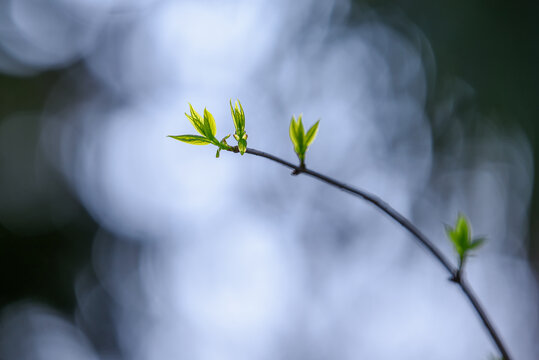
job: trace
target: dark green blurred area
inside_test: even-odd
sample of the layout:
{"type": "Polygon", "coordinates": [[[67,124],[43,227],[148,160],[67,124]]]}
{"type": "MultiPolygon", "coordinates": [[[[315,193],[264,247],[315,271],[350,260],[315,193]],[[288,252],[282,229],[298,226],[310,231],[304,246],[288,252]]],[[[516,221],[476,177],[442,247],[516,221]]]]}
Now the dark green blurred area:
{"type": "MultiPolygon", "coordinates": [[[[539,109],[537,97],[539,92],[539,6],[536,2],[476,1],[394,1],[374,0],[370,1],[356,1],[350,19],[351,27],[364,21],[366,14],[375,14],[376,18],[392,25],[406,36],[406,32],[395,19],[405,17],[421,31],[432,47],[436,64],[434,85],[429,91],[429,106],[434,106],[438,97],[443,95],[443,83],[458,77],[475,89],[475,104],[485,117],[477,118],[479,122],[486,117],[502,128],[521,127],[531,142],[535,155],[539,144],[538,127],[539,109]]],[[[92,239],[98,225],[83,211],[70,223],[52,231],[30,236],[13,233],[0,224],[0,276],[1,282],[0,307],[22,299],[36,299],[69,313],[75,305],[73,282],[78,272],[89,264],[92,239]]],[[[21,112],[40,112],[56,82],[71,69],[61,69],[35,76],[22,78],[0,75],[0,122],[10,115],[21,112]]],[[[530,218],[529,256],[537,271],[539,259],[539,198],[537,183],[535,179],[530,218]]],[[[535,169],[539,165],[537,156],[534,157],[535,169]]],[[[434,134],[435,141],[442,141],[434,134]]],[[[444,145],[435,143],[435,147],[444,145]]]]}
{"type": "MultiPolygon", "coordinates": [[[[428,111],[431,115],[440,97],[445,96],[444,85],[456,78],[468,83],[474,91],[473,106],[483,115],[466,121],[487,121],[501,129],[521,128],[531,143],[534,159],[534,170],[539,167],[538,153],[539,141],[539,1],[519,1],[509,2],[500,0],[484,1],[479,0],[438,2],[425,0],[418,1],[406,0],[397,1],[381,0],[356,1],[351,22],[362,22],[365,12],[373,9],[377,17],[382,18],[405,36],[410,36],[409,29],[401,26],[403,16],[417,26],[431,46],[435,59],[435,80],[430,89],[428,111]]],[[[535,176],[530,213],[528,253],[534,269],[539,271],[539,203],[538,182],[535,176]]],[[[437,134],[434,128],[435,149],[443,146],[443,134],[437,134]]],[[[474,128],[473,124],[466,124],[468,128],[474,128]]]]}
{"type": "MultiPolygon", "coordinates": [[[[26,231],[8,230],[0,221],[0,308],[13,302],[21,300],[38,301],[69,313],[75,307],[75,297],[73,286],[77,274],[89,261],[93,236],[97,228],[92,219],[83,211],[69,224],[42,232],[31,230],[26,231]]],[[[0,75],[0,125],[8,116],[19,113],[37,113],[41,112],[52,88],[68,69],[43,73],[36,76],[23,78],[0,75]]],[[[17,154],[1,154],[5,156],[17,156],[17,154]]],[[[0,169],[4,168],[2,164],[0,155],[0,169]]],[[[66,187],[65,192],[70,193],[66,187]]]]}

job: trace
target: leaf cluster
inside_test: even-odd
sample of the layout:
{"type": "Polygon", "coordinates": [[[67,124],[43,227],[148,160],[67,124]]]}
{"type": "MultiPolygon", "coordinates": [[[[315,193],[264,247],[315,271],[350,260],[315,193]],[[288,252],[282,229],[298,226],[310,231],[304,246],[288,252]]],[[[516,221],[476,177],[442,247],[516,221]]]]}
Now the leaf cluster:
{"type": "MultiPolygon", "coordinates": [[[[213,116],[205,107],[203,114],[204,114],[203,118],[189,103],[190,110],[190,114],[185,113],[186,117],[188,118],[195,129],[200,135],[168,135],[172,138],[187,143],[195,145],[205,145],[212,144],[218,147],[215,157],[219,157],[221,149],[231,151],[232,147],[227,144],[226,140],[230,135],[225,136],[221,141],[217,140],[216,135],[216,124],[213,116]]],[[[245,132],[244,128],[245,126],[245,117],[243,116],[243,132],[245,132]]],[[[243,108],[241,113],[243,114],[243,108]]],[[[246,148],[246,141],[245,146],[246,148]]]]}
{"type": "Polygon", "coordinates": [[[472,239],[471,232],[471,228],[469,223],[465,216],[459,214],[454,227],[446,225],[446,233],[448,237],[452,243],[459,257],[459,268],[462,268],[465,260],[471,251],[481,246],[484,242],[485,238],[481,237],[472,239]]]}
{"type": "Polygon", "coordinates": [[[299,159],[302,167],[304,166],[305,158],[305,154],[310,144],[313,142],[317,135],[320,120],[318,120],[306,133],[302,121],[302,116],[303,115],[299,114],[297,121],[293,115],[290,123],[289,132],[290,138],[294,146],[294,149],[299,159]]]}
{"type": "MultiPolygon", "coordinates": [[[[187,143],[195,145],[205,145],[212,144],[218,147],[216,157],[219,157],[221,150],[239,152],[242,156],[247,150],[247,140],[248,136],[245,130],[245,112],[239,100],[234,103],[230,100],[230,108],[235,128],[234,138],[237,142],[237,147],[233,147],[227,144],[227,138],[231,136],[230,134],[226,136],[220,141],[216,139],[216,124],[213,115],[205,108],[202,116],[189,104],[190,110],[190,114],[185,114],[195,129],[201,135],[168,135],[172,138],[187,143]]],[[[289,130],[290,138],[294,146],[294,149],[300,161],[300,167],[305,167],[305,154],[308,148],[317,135],[320,120],[318,120],[306,133],[302,121],[302,114],[296,120],[295,116],[292,117],[289,130]]]]}
{"type": "Polygon", "coordinates": [[[234,108],[231,101],[230,102],[231,112],[235,126],[235,130],[234,137],[238,143],[238,148],[242,156],[245,152],[247,147],[247,134],[245,131],[245,116],[244,111],[240,102],[238,101],[235,102],[234,108]]]}

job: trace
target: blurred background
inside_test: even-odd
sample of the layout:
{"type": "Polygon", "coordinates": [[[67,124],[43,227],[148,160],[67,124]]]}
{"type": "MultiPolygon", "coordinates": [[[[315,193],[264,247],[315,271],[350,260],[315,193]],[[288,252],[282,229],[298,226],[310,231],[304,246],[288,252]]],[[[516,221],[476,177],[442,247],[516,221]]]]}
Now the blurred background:
{"type": "Polygon", "coordinates": [[[454,257],[442,225],[453,223],[459,211],[469,216],[475,234],[488,236],[488,242],[468,264],[468,277],[515,359],[539,359],[538,275],[539,265],[539,200],[534,172],[538,157],[539,31],[537,2],[472,1],[439,3],[425,0],[367,1],[258,0],[212,1],[138,0],[0,0],[0,359],[485,359],[498,352],[465,298],[447,279],[447,274],[405,231],[369,205],[307,177],[291,177],[288,170],[261,158],[224,153],[216,160],[214,148],[191,146],[165,137],[194,132],[184,115],[190,101],[200,112],[205,106],[215,115],[220,138],[234,130],[227,101],[239,98],[245,109],[249,146],[296,161],[287,133],[291,115],[302,113],[308,127],[321,117],[320,133],[307,155],[307,166],[379,195],[423,230],[447,256],[454,257]]]}

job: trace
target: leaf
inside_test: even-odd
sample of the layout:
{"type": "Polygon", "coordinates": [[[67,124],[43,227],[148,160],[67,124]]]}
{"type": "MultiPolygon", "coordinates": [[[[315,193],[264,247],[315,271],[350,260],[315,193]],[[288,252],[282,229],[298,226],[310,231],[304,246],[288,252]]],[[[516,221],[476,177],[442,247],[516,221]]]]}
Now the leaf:
{"type": "Polygon", "coordinates": [[[298,152],[299,148],[299,146],[296,133],[297,133],[296,128],[297,127],[295,118],[296,117],[292,116],[289,128],[289,135],[292,142],[294,146],[296,152],[298,152]]]}
{"type": "Polygon", "coordinates": [[[238,148],[240,152],[240,153],[242,156],[245,152],[247,147],[247,143],[245,139],[240,139],[238,142],[238,148]]]}
{"type": "Polygon", "coordinates": [[[296,119],[293,115],[291,120],[290,118],[290,125],[288,128],[288,134],[290,137],[290,139],[295,146],[297,142],[296,137],[296,119]]]}
{"type": "Polygon", "coordinates": [[[168,137],[187,143],[195,145],[206,145],[211,143],[212,142],[208,139],[202,136],[194,135],[179,135],[175,136],[169,135],[168,137]]]}
{"type": "Polygon", "coordinates": [[[462,246],[467,248],[467,245],[469,245],[471,236],[470,231],[470,227],[466,218],[461,214],[459,214],[458,217],[456,224],[454,234],[455,232],[456,239],[459,243],[462,246]]]}
{"type": "Polygon", "coordinates": [[[237,120],[236,122],[236,117],[233,105],[232,104],[231,99],[230,102],[231,115],[233,119],[236,130],[237,131],[239,126],[238,125],[237,120]]]}
{"type": "Polygon", "coordinates": [[[446,227],[446,231],[448,236],[454,245],[457,252],[462,258],[470,245],[470,231],[467,219],[463,215],[459,214],[454,228],[446,227]]]}
{"type": "Polygon", "coordinates": [[[477,238],[473,240],[470,244],[468,248],[470,250],[476,249],[481,246],[483,245],[486,240],[486,238],[482,237],[481,238],[477,238]]]}
{"type": "Polygon", "coordinates": [[[243,132],[245,129],[245,114],[240,101],[238,99],[237,102],[239,104],[240,110],[240,127],[243,132]]]}
{"type": "Polygon", "coordinates": [[[241,130],[241,118],[240,111],[238,106],[238,102],[237,101],[235,102],[234,115],[237,132],[240,132],[241,130]]]}
{"type": "Polygon", "coordinates": [[[455,250],[459,256],[459,258],[462,260],[464,258],[466,250],[464,247],[462,247],[454,237],[450,235],[449,237],[454,246],[455,250]]]}
{"type": "Polygon", "coordinates": [[[465,247],[462,246],[460,239],[456,231],[456,229],[449,226],[446,227],[446,232],[455,249],[461,260],[463,259],[465,250],[465,247]]]}
{"type": "Polygon", "coordinates": [[[305,134],[303,125],[302,120],[302,115],[301,113],[298,117],[296,132],[297,139],[301,153],[304,153],[306,149],[305,142],[305,134]]]}
{"type": "Polygon", "coordinates": [[[185,114],[188,119],[189,119],[193,126],[201,135],[206,136],[204,125],[202,119],[201,119],[199,114],[194,110],[191,104],[189,104],[190,108],[191,116],[186,113],[185,114]]]}
{"type": "Polygon", "coordinates": [[[239,131],[240,125],[238,121],[238,118],[237,113],[232,103],[230,103],[232,116],[233,117],[234,125],[237,133],[239,131]]]}
{"type": "Polygon", "coordinates": [[[216,158],[219,158],[221,149],[222,148],[218,148],[216,154],[216,158]]]}
{"type": "Polygon", "coordinates": [[[186,113],[185,114],[186,116],[190,121],[193,126],[201,135],[206,136],[204,126],[198,119],[194,118],[186,113]]]}
{"type": "Polygon", "coordinates": [[[459,256],[460,264],[459,266],[462,267],[464,262],[470,251],[478,248],[485,242],[485,238],[482,237],[476,238],[472,240],[471,235],[471,227],[466,217],[459,213],[454,229],[449,226],[446,226],[446,231],[449,238],[453,244],[459,256]]]}
{"type": "Polygon", "coordinates": [[[205,107],[204,112],[204,123],[206,131],[206,133],[209,138],[211,133],[211,137],[214,137],[216,133],[216,124],[213,116],[205,107]]]}
{"type": "Polygon", "coordinates": [[[307,147],[313,142],[317,135],[318,131],[319,124],[320,120],[318,120],[308,131],[306,135],[305,140],[306,147],[307,147]]]}
{"type": "Polygon", "coordinates": [[[231,101],[230,99],[230,104],[231,112],[233,119],[235,127],[235,138],[240,138],[244,136],[245,132],[245,115],[240,101],[236,99],[235,106],[233,106],[231,101]]]}
{"type": "Polygon", "coordinates": [[[195,109],[194,109],[190,103],[189,104],[190,108],[190,112],[192,117],[198,119],[202,124],[202,118],[198,112],[197,113],[195,109]]]}

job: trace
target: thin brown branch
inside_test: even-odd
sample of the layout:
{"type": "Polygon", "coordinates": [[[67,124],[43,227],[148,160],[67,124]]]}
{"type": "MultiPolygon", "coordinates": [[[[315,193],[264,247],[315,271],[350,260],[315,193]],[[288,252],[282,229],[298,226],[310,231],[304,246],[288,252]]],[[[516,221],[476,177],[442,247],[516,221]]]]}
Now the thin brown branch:
{"type": "MultiPolygon", "coordinates": [[[[275,156],[252,148],[247,148],[245,153],[269,159],[293,170],[293,175],[306,174],[319,180],[353,195],[361,198],[372,204],[390,217],[411,233],[418,242],[421,245],[445,268],[450,275],[450,280],[458,285],[466,296],[479,316],[494,342],[502,355],[504,360],[512,360],[503,342],[484,309],[473,292],[471,288],[463,278],[460,269],[454,266],[443,254],[420,230],[401,214],[380,198],[373,194],[353,187],[302,166],[298,166],[275,156]]],[[[230,151],[238,152],[237,147],[232,147],[230,151]]]]}

